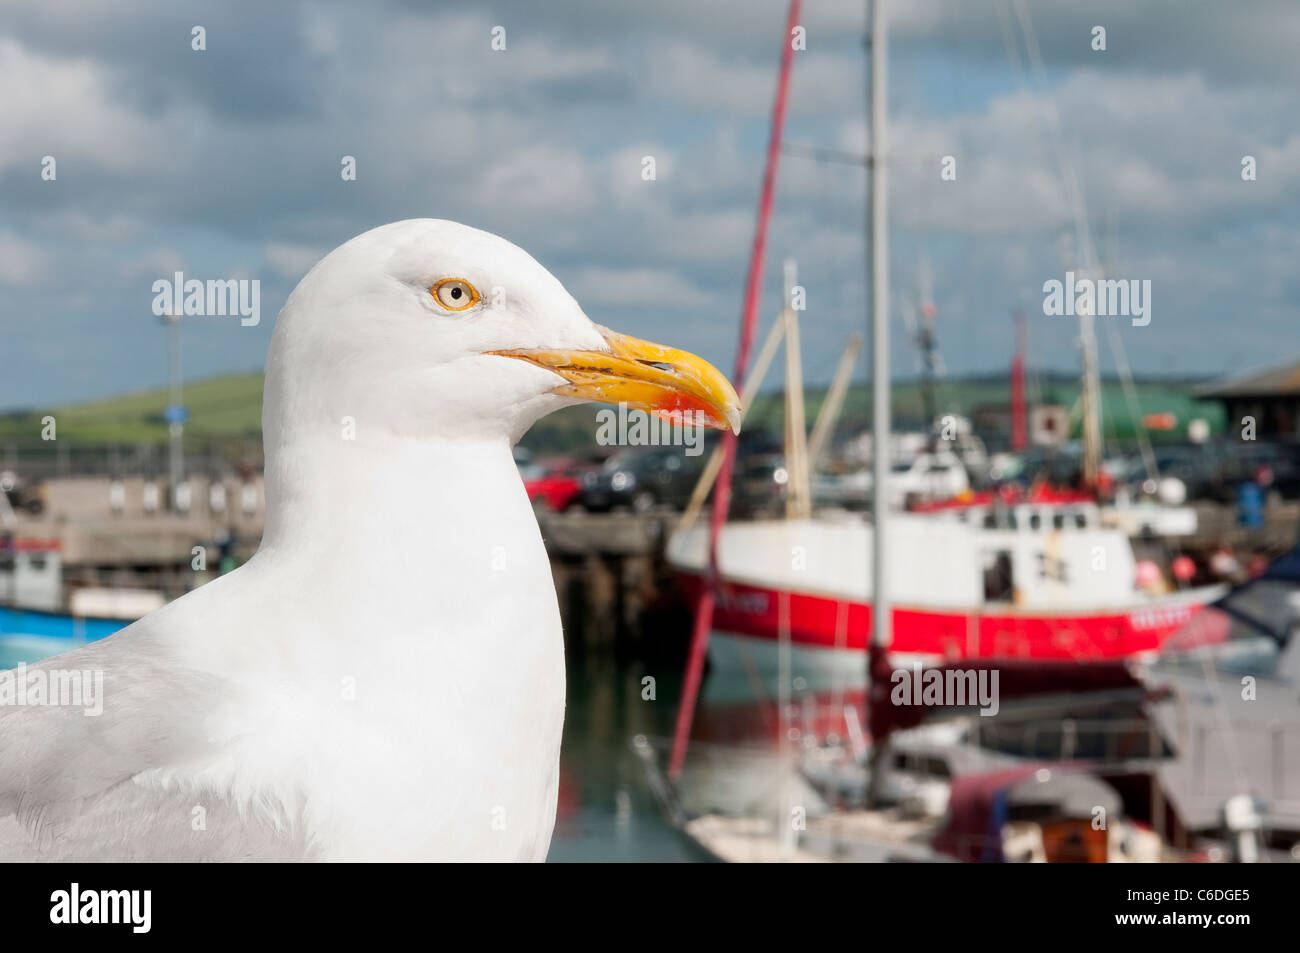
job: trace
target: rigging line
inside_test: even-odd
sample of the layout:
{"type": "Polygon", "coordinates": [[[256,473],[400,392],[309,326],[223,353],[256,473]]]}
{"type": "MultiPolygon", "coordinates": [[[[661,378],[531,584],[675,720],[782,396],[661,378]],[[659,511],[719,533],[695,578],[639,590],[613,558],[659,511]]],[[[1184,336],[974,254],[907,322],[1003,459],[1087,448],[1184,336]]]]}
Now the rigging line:
{"type": "MultiPolygon", "coordinates": [[[[837,241],[832,249],[821,257],[827,272],[828,287],[835,291],[818,295],[818,300],[824,303],[820,308],[821,322],[824,327],[832,326],[833,316],[837,314],[854,313],[847,309],[847,283],[841,280],[845,270],[843,261],[837,255],[841,247],[837,241]]],[[[835,160],[823,155],[812,156],[824,174],[819,176],[816,189],[821,221],[829,224],[831,234],[835,234],[836,212],[844,207],[844,203],[835,201],[835,194],[841,191],[833,181],[831,166],[835,160]]],[[[839,351],[835,351],[830,357],[823,355],[816,361],[818,370],[833,371],[839,351]]],[[[802,328],[807,329],[808,323],[801,321],[802,328]]]]}
{"type": "Polygon", "coordinates": [[[1015,37],[1008,6],[1000,2],[995,5],[999,20],[1003,42],[1018,82],[1022,85],[1027,86],[1024,79],[1025,67],[1021,60],[1015,37]]]}
{"type": "MultiPolygon", "coordinates": [[[[816,325],[824,332],[836,332],[835,316],[846,313],[843,309],[844,300],[843,263],[836,257],[841,243],[832,241],[832,248],[824,254],[816,254],[816,259],[822,263],[826,273],[823,283],[814,300],[811,293],[805,301],[805,309],[800,314],[800,329],[804,333],[806,342],[825,340],[826,334],[818,336],[808,335],[808,331],[816,325]],[[813,312],[806,310],[811,305],[817,315],[810,326],[808,319],[813,312]]],[[[815,188],[816,210],[826,233],[834,237],[836,230],[836,213],[845,203],[835,201],[835,195],[841,192],[834,182],[829,160],[818,160],[818,167],[824,174],[819,175],[815,188]]],[[[842,349],[834,349],[810,358],[806,352],[802,366],[813,369],[815,373],[805,375],[805,380],[825,380],[828,387],[842,349]]],[[[808,283],[802,278],[799,284],[808,290],[808,283]]],[[[799,259],[800,255],[789,255],[794,258],[799,259]]],[[[806,418],[803,426],[808,429],[806,418]]]]}
{"type": "Polygon", "coordinates": [[[782,153],[794,157],[810,159],[820,163],[829,162],[865,167],[869,164],[869,157],[848,151],[827,148],[794,143],[784,143],[781,147],[782,153]]]}
{"type": "MultiPolygon", "coordinates": [[[[1018,86],[1029,91],[1030,85],[1026,77],[1026,68],[1019,51],[1015,29],[1010,17],[1009,0],[1000,0],[995,5],[999,21],[1004,47],[1018,86]]],[[[1026,404],[1039,407],[1045,401],[1045,391],[1043,383],[1043,370],[1029,357],[1032,351],[1029,325],[1025,324],[1024,359],[1026,367],[1026,404]]]]}
{"type": "MultiPolygon", "coordinates": [[[[1119,373],[1130,415],[1148,479],[1155,480],[1158,474],[1150,439],[1146,426],[1140,415],[1136,390],[1122,338],[1119,334],[1115,322],[1107,322],[1108,332],[1108,342],[1119,373]]],[[[1113,233],[1107,249],[1107,271],[1114,269],[1115,248],[1117,240],[1113,233]]]]}
{"type": "MultiPolygon", "coordinates": [[[[836,289],[838,300],[831,304],[829,295],[824,296],[823,300],[828,307],[823,307],[821,314],[821,324],[823,328],[833,328],[833,316],[844,313],[842,309],[843,283],[840,279],[842,270],[834,250],[822,257],[824,262],[831,288],[836,289]]],[[[831,234],[835,229],[835,215],[836,205],[829,167],[820,179],[820,197],[823,215],[823,221],[831,223],[831,234]]],[[[819,362],[827,359],[825,354],[819,362]]],[[[809,326],[803,322],[804,330],[809,326]]]]}
{"type": "Polygon", "coordinates": [[[1140,415],[1140,410],[1135,386],[1122,340],[1114,321],[1107,321],[1106,325],[1108,330],[1108,339],[1121,381],[1126,400],[1148,479],[1156,480],[1158,474],[1150,439],[1140,415]]]}
{"type": "Polygon", "coordinates": [[[1050,128],[1052,144],[1075,222],[1076,231],[1079,236],[1085,268],[1091,271],[1096,268],[1096,256],[1087,215],[1086,204],[1081,182],[1065,148],[1059,110],[1054,96],[1048,87],[1046,73],[1035,29],[1025,0],[1012,0],[1025,39],[1026,51],[1045,105],[1044,111],[1050,128]]]}

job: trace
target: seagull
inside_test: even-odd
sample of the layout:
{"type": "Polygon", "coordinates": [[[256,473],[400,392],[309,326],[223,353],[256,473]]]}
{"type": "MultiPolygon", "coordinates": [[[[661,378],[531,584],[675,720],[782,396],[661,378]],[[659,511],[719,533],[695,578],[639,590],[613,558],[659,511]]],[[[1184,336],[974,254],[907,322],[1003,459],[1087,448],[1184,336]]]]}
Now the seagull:
{"type": "Polygon", "coordinates": [[[561,623],[549,562],[510,448],[537,419],[559,408],[586,400],[622,404],[672,420],[738,430],[739,398],[722,373],[693,354],[619,334],[593,323],[558,280],[522,249],[491,233],[446,220],[415,219],[367,231],[330,252],[297,285],[277,318],[266,363],[263,415],[266,507],[262,545],[248,562],[100,641],[34,665],[26,673],[102,672],[102,714],[56,705],[0,705],[0,861],[545,860],[554,826],[566,684],[561,623]]]}

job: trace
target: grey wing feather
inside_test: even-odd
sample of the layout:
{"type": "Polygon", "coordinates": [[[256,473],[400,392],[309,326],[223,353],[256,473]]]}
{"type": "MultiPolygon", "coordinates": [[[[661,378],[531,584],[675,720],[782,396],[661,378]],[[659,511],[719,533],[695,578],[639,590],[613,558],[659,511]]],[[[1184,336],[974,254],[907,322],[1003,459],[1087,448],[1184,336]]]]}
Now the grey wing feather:
{"type": "Polygon", "coordinates": [[[218,677],[177,667],[163,644],[139,624],[107,639],[28,667],[28,672],[102,672],[102,714],[87,716],[85,707],[45,705],[0,705],[0,860],[139,860],[296,859],[306,857],[306,847],[294,836],[223,802],[204,804],[194,795],[142,786],[131,779],[139,773],[205,754],[213,745],[201,732],[205,715],[231,696],[218,677]],[[195,807],[203,808],[203,827],[197,829],[195,807]]]}
{"type": "Polygon", "coordinates": [[[314,859],[314,851],[299,831],[278,828],[259,815],[241,812],[227,801],[214,800],[186,792],[146,787],[127,780],[88,798],[52,806],[43,814],[39,825],[24,824],[15,816],[0,819],[0,862],[189,862],[302,861],[314,859]]]}

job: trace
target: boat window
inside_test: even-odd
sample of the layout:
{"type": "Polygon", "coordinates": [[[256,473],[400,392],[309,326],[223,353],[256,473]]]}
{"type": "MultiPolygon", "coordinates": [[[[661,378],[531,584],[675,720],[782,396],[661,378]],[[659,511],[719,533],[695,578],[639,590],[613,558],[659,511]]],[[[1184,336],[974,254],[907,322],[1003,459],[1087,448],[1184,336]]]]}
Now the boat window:
{"type": "Polygon", "coordinates": [[[928,756],[921,759],[921,767],[924,774],[931,777],[946,779],[951,778],[951,772],[947,761],[943,758],[936,756],[928,756]]]}
{"type": "Polygon", "coordinates": [[[33,554],[28,557],[28,565],[30,569],[36,572],[42,572],[46,569],[47,561],[45,554],[33,554]]]}
{"type": "Polygon", "coordinates": [[[987,550],[982,555],[982,567],[984,595],[985,602],[1009,602],[1014,600],[1014,581],[1011,554],[1009,550],[987,550]]]}
{"type": "Polygon", "coordinates": [[[1040,513],[1031,513],[1029,520],[1029,528],[1035,530],[1040,529],[1042,525],[1042,518],[1040,513]]]}

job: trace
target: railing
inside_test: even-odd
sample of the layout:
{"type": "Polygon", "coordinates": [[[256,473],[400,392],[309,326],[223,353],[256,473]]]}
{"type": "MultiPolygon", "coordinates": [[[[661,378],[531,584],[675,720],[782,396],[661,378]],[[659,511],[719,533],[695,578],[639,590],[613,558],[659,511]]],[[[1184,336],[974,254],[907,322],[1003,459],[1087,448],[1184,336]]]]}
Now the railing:
{"type": "MultiPolygon", "coordinates": [[[[23,481],[31,483],[56,477],[85,476],[165,476],[168,471],[167,446],[158,444],[108,444],[82,443],[66,437],[48,441],[13,437],[0,440],[0,471],[12,471],[23,481]]],[[[260,442],[255,440],[213,441],[201,446],[189,445],[184,454],[185,473],[205,474],[225,472],[247,463],[260,469],[262,452],[260,442]]]]}

